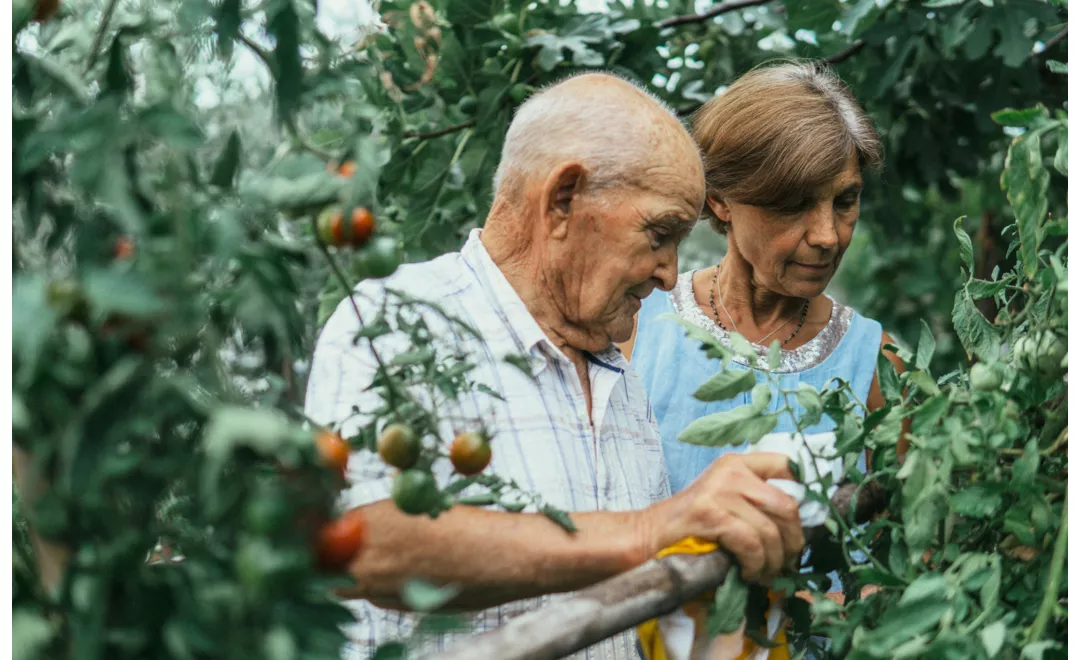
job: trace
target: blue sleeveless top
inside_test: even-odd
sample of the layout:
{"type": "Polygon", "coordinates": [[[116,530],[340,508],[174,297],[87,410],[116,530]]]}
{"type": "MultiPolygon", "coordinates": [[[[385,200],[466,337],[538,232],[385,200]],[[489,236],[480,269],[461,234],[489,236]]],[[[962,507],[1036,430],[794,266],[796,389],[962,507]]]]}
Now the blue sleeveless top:
{"type": "MultiPolygon", "coordinates": [[[[643,382],[660,429],[664,457],[673,493],[683,490],[716,459],[726,453],[742,451],[746,446],[708,447],[680,443],[676,437],[695,419],[749,403],[749,392],[726,401],[704,403],[691,396],[701,384],[720,371],[721,361],[707,358],[698,341],[689,339],[684,328],[673,320],[660,318],[662,314],[674,313],[709,332],[726,344],[728,334],[705,315],[695,301],[692,286],[692,271],[680,275],[672,292],[657,291],[642,301],[631,363],[643,382]]],[[[791,351],[783,351],[779,370],[781,387],[789,391],[796,390],[800,381],[820,389],[837,376],[847,381],[864,404],[875,374],[882,335],[881,325],[834,301],[830,322],[811,342],[791,351]]],[[[819,423],[804,430],[807,434],[831,431],[836,427],[830,417],[824,415],[819,423]]],[[[789,415],[781,415],[774,432],[787,434],[796,430],[789,415]]],[[[785,404],[775,390],[768,410],[775,411],[785,404]]],[[[731,368],[746,369],[750,367],[733,361],[731,368]]],[[[759,382],[765,382],[764,373],[757,372],[759,382]]],[[[865,470],[863,457],[859,467],[865,470]]]]}

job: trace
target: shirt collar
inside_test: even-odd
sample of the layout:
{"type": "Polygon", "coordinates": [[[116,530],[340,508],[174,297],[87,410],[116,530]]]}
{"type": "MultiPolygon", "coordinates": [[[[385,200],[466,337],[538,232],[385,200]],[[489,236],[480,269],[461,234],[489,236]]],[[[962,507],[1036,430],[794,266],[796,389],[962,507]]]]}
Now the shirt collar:
{"type": "MultiPolygon", "coordinates": [[[[530,353],[538,346],[544,347],[547,357],[566,361],[570,360],[551,342],[500,269],[494,262],[480,239],[482,228],[473,228],[460,254],[477,275],[483,288],[493,297],[497,306],[505,316],[505,320],[513,336],[525,351],[530,353]]],[[[599,366],[621,374],[628,365],[617,346],[613,343],[603,350],[595,353],[586,352],[587,359],[599,366]]]]}
{"type": "Polygon", "coordinates": [[[465,261],[476,274],[481,285],[493,299],[513,336],[528,353],[539,344],[550,341],[505,276],[492,259],[480,239],[482,229],[474,228],[470,233],[461,253],[465,261]]]}

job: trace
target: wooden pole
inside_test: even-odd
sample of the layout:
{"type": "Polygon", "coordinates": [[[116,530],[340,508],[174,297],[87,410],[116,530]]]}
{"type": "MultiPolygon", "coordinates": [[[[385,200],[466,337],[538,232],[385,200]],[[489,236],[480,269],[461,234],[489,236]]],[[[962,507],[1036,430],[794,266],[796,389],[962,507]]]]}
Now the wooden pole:
{"type": "MultiPolygon", "coordinates": [[[[670,613],[686,602],[721,586],[732,562],[726,553],[720,551],[702,555],[673,555],[651,560],[636,568],[596,584],[534,612],[519,616],[500,628],[471,638],[446,652],[433,656],[432,660],[471,660],[477,658],[505,660],[552,660],[566,656],[651,619],[670,613]]],[[[838,489],[832,499],[839,513],[846,517],[850,511],[853,498],[857,495],[855,519],[863,522],[883,507],[883,493],[878,487],[866,486],[857,490],[854,485],[848,484],[838,489]]],[[[807,540],[820,535],[822,527],[806,531],[807,540]]]]}

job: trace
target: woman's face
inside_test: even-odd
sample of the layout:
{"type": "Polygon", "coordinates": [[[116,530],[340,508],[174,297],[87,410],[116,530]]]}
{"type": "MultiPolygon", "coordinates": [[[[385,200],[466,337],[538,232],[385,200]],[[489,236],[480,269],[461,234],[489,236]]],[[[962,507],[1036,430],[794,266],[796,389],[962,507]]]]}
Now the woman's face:
{"type": "Polygon", "coordinates": [[[862,181],[856,157],[852,157],[844,171],[831,182],[818,190],[815,196],[790,210],[771,210],[724,200],[709,199],[710,206],[720,219],[728,224],[729,249],[736,251],[751,267],[755,284],[782,295],[809,299],[823,293],[839,265],[841,258],[849,244],[859,215],[859,203],[862,181]]]}

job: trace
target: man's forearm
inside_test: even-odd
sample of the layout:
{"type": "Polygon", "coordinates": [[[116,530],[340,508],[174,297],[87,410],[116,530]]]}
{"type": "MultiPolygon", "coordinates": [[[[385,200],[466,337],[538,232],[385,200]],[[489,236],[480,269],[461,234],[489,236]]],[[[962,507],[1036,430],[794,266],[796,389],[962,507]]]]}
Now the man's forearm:
{"type": "Polygon", "coordinates": [[[350,568],[357,585],[342,596],[367,599],[382,607],[403,607],[398,599],[402,585],[410,578],[419,578],[439,585],[454,584],[462,590],[450,604],[451,609],[480,609],[519,599],[580,589],[640,564],[652,554],[645,540],[642,512],[589,512],[570,515],[579,531],[569,534],[543,515],[507,513],[457,506],[433,520],[426,516],[405,516],[389,501],[381,501],[363,508],[369,523],[369,537],[364,549],[350,568]]]}

